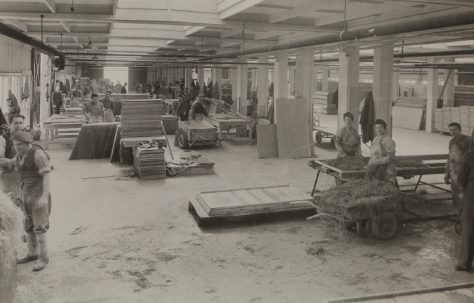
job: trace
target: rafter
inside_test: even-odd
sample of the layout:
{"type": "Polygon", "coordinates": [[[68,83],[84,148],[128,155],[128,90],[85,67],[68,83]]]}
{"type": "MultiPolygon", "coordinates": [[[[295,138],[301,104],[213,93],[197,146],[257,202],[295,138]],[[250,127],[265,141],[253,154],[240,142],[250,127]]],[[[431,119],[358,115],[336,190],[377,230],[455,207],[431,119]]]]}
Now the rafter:
{"type": "Polygon", "coordinates": [[[28,30],[27,25],[20,22],[12,19],[4,18],[4,22],[24,32],[28,32],[28,30]]]}
{"type": "Polygon", "coordinates": [[[43,0],[43,2],[48,8],[52,14],[55,14],[56,12],[56,2],[55,4],[54,0],[43,0]]]}
{"type": "Polygon", "coordinates": [[[71,32],[70,27],[67,23],[61,20],[59,20],[60,25],[64,28],[65,31],[69,33],[71,32]]]}
{"type": "Polygon", "coordinates": [[[221,19],[225,19],[233,16],[245,10],[263,2],[265,1],[263,0],[223,0],[218,4],[218,8],[219,16],[221,19]]]}

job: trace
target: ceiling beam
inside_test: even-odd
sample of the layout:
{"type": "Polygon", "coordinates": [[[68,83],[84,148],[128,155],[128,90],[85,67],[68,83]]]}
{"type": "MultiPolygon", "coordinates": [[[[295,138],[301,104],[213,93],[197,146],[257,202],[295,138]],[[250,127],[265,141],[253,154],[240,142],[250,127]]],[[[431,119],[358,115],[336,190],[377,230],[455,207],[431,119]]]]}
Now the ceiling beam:
{"type": "Polygon", "coordinates": [[[55,4],[54,0],[43,0],[44,5],[45,4],[52,14],[55,14],[56,12],[56,2],[55,4]]]}
{"type": "Polygon", "coordinates": [[[229,38],[236,35],[241,35],[242,31],[241,27],[236,29],[232,29],[229,31],[228,31],[221,33],[221,38],[229,38]]]}
{"type": "Polygon", "coordinates": [[[271,23],[277,23],[281,22],[297,17],[301,16],[309,12],[319,11],[325,13],[335,13],[344,14],[344,6],[343,2],[337,1],[326,1],[328,0],[320,1],[316,1],[310,0],[312,1],[306,1],[297,6],[291,10],[285,12],[270,16],[269,21],[271,23]],[[320,8],[320,10],[316,9],[320,8]]]}
{"type": "Polygon", "coordinates": [[[70,33],[71,32],[70,27],[67,23],[61,20],[59,20],[60,25],[62,26],[67,33],[70,33]]]}
{"type": "Polygon", "coordinates": [[[263,0],[224,0],[219,3],[218,4],[218,10],[220,19],[225,19],[233,16],[245,10],[263,2],[265,1],[263,0]]]}
{"type": "Polygon", "coordinates": [[[6,18],[2,20],[6,23],[24,32],[28,32],[28,30],[27,25],[18,21],[11,19],[6,18]]]}
{"type": "MultiPolygon", "coordinates": [[[[327,29],[320,29],[314,26],[281,24],[273,24],[261,22],[251,22],[232,20],[220,20],[217,14],[190,12],[173,10],[162,12],[155,10],[133,10],[130,12],[126,12],[117,9],[117,15],[107,14],[93,14],[59,13],[55,14],[47,13],[43,14],[45,19],[50,20],[78,21],[87,22],[91,21],[95,23],[99,22],[108,23],[114,22],[138,24],[158,24],[171,25],[196,26],[205,26],[225,28],[233,28],[241,26],[244,24],[247,29],[279,30],[312,32],[319,31],[327,31],[327,29]]],[[[0,18],[16,18],[24,20],[31,20],[36,21],[40,19],[40,13],[22,12],[10,12],[0,11],[0,18]]]]}

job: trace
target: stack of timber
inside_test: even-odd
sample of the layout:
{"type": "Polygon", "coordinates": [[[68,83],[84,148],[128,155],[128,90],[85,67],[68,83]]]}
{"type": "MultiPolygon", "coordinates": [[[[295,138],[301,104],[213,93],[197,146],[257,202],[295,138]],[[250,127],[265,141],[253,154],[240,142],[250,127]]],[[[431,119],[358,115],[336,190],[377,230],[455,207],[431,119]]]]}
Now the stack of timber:
{"type": "Polygon", "coordinates": [[[474,129],[474,106],[462,106],[458,107],[446,107],[439,109],[435,109],[435,119],[434,117],[435,125],[435,129],[439,132],[449,132],[448,125],[453,122],[459,123],[461,126],[464,134],[471,134],[474,129]]]}
{"type": "Polygon", "coordinates": [[[314,207],[311,202],[312,200],[311,196],[295,188],[288,185],[245,188],[199,192],[190,202],[190,209],[196,215],[199,224],[211,223],[213,222],[243,220],[269,214],[299,212],[304,211],[306,216],[308,213],[314,213],[314,207]]]}
{"type": "Polygon", "coordinates": [[[163,112],[163,105],[161,100],[155,99],[150,100],[130,100],[122,101],[121,130],[121,134],[122,138],[133,137],[157,137],[162,135],[162,129],[161,124],[163,112]]]}
{"type": "Polygon", "coordinates": [[[455,106],[474,106],[474,86],[455,86],[454,103],[455,106]]]}
{"type": "Polygon", "coordinates": [[[164,149],[156,144],[148,144],[142,144],[134,149],[133,157],[134,157],[133,163],[137,174],[140,179],[158,179],[166,177],[166,163],[164,153],[164,149]]]}
{"type": "Polygon", "coordinates": [[[110,157],[113,147],[118,123],[99,123],[95,124],[87,124],[82,126],[70,156],[69,160],[84,159],[97,159],[110,157]]]}
{"type": "Polygon", "coordinates": [[[315,113],[331,115],[337,114],[337,92],[332,92],[316,91],[313,95],[313,113],[315,113]]]}
{"type": "Polygon", "coordinates": [[[162,117],[163,125],[167,134],[174,134],[178,128],[178,119],[176,116],[172,115],[165,115],[163,116],[162,117]]]}
{"type": "MultiPolygon", "coordinates": [[[[128,94],[113,94],[112,93],[111,98],[113,102],[113,109],[114,115],[120,115],[121,113],[122,104],[121,102],[125,100],[136,100],[151,99],[150,95],[148,94],[132,93],[128,94]]],[[[99,100],[103,99],[105,96],[105,94],[98,94],[99,100]]]]}

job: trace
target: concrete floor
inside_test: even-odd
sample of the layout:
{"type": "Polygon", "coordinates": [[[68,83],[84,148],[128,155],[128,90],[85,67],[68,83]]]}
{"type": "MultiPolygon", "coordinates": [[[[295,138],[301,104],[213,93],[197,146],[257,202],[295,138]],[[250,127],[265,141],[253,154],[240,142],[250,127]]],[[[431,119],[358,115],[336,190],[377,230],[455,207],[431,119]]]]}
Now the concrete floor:
{"type": "MultiPolygon", "coordinates": [[[[241,225],[210,229],[200,229],[187,209],[188,199],[197,192],[210,189],[283,184],[290,184],[310,192],[315,174],[306,164],[309,159],[257,159],[256,146],[225,144],[221,147],[198,151],[215,163],[216,175],[172,178],[156,181],[143,181],[126,177],[131,171],[130,167],[110,164],[108,160],[85,160],[67,161],[72,145],[61,143],[53,143],[50,151],[55,169],[52,175],[53,212],[51,216],[50,245],[51,263],[47,269],[38,273],[30,273],[32,265],[20,265],[17,303],[148,302],[320,302],[325,298],[437,286],[474,280],[474,275],[453,271],[452,255],[458,236],[454,233],[452,220],[443,220],[405,224],[395,240],[381,242],[369,238],[361,239],[341,229],[330,221],[314,221],[296,220],[250,225],[241,225]]],[[[406,141],[400,140],[398,151],[415,152],[446,153],[448,137],[412,132],[400,131],[406,141]]],[[[315,149],[319,158],[330,158],[336,154],[324,143],[315,149]]],[[[332,185],[332,180],[322,178],[328,187],[332,185]]]]}

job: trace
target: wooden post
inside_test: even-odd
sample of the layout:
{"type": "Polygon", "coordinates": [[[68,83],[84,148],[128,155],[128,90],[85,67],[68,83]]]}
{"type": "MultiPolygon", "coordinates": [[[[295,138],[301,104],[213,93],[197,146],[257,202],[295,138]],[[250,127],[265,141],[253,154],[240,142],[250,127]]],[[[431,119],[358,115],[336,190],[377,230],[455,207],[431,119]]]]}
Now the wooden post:
{"type": "Polygon", "coordinates": [[[313,105],[313,94],[314,90],[313,83],[314,83],[313,78],[313,47],[309,47],[305,48],[296,50],[296,68],[295,91],[295,98],[302,98],[305,103],[305,114],[307,121],[310,146],[311,153],[313,154],[313,138],[312,134],[313,124],[313,115],[312,111],[313,105]]]}
{"type": "Polygon", "coordinates": [[[391,117],[392,113],[392,102],[393,94],[392,96],[393,82],[393,42],[382,41],[379,45],[374,48],[373,94],[376,119],[383,119],[387,124],[387,132],[391,137],[392,133],[392,121],[391,117]]]}
{"type": "MultiPolygon", "coordinates": [[[[426,132],[433,132],[434,128],[434,116],[435,110],[437,106],[437,101],[439,96],[438,81],[438,68],[429,68],[427,71],[427,83],[428,81],[427,90],[427,95],[426,118],[426,124],[425,128],[426,132]]],[[[431,57],[427,59],[429,63],[436,63],[438,59],[431,57]]]]}
{"type": "Polygon", "coordinates": [[[338,95],[338,126],[340,127],[344,125],[343,114],[346,112],[351,112],[354,116],[354,123],[357,123],[358,117],[359,104],[360,100],[358,100],[359,96],[359,47],[354,45],[350,46],[344,45],[340,51],[339,60],[339,72],[338,95]]]}
{"type": "MultiPolygon", "coordinates": [[[[448,107],[454,107],[454,101],[455,93],[454,89],[455,83],[455,75],[457,70],[452,70],[448,80],[447,81],[443,94],[443,106],[448,107]]],[[[443,70],[444,78],[445,82],[449,72],[449,70],[443,70]]],[[[447,63],[451,62],[455,62],[454,58],[446,58],[444,61],[447,63]]]]}
{"type": "Polygon", "coordinates": [[[275,121],[273,122],[277,123],[277,117],[276,113],[278,106],[278,98],[288,98],[288,81],[289,77],[288,72],[288,52],[279,52],[276,56],[274,67],[274,106],[275,116],[274,114],[275,121]]]}
{"type": "Polygon", "coordinates": [[[237,111],[238,109],[237,105],[238,103],[237,96],[238,84],[237,86],[238,80],[238,74],[237,67],[231,67],[231,78],[232,94],[232,98],[233,102],[231,107],[233,111],[237,111]]]}
{"type": "Polygon", "coordinates": [[[202,67],[198,67],[198,83],[200,87],[200,94],[201,94],[205,91],[203,90],[204,84],[204,68],[202,67]]]}
{"type": "MultiPolygon", "coordinates": [[[[259,66],[257,74],[257,94],[258,102],[257,113],[258,117],[267,117],[267,110],[268,90],[268,86],[269,70],[268,66],[259,66]]],[[[264,55],[259,58],[260,63],[268,63],[268,56],[264,55]]]]}
{"type": "MultiPolygon", "coordinates": [[[[247,98],[248,82],[247,84],[248,78],[248,65],[246,64],[240,64],[237,68],[237,97],[238,103],[237,107],[239,112],[245,116],[247,115],[247,98]]],[[[247,63],[247,58],[245,57],[240,61],[243,63],[247,63]]]]}

